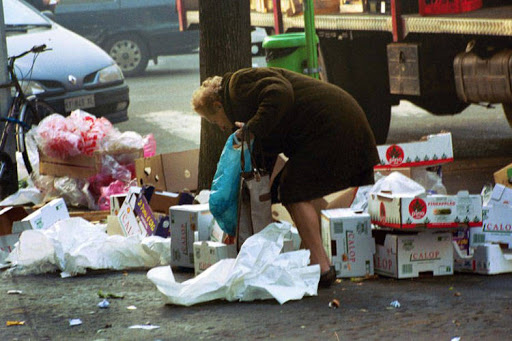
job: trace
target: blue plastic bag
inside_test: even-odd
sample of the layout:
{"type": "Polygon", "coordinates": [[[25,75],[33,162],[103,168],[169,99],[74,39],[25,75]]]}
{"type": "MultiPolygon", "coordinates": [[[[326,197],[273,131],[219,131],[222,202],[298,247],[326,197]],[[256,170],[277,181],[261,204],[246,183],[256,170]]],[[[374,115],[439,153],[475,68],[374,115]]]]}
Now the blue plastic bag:
{"type": "MultiPolygon", "coordinates": [[[[217,169],[212,183],[209,200],[210,211],[222,230],[229,235],[234,236],[236,232],[238,209],[238,199],[240,182],[241,168],[241,148],[234,148],[233,146],[237,140],[234,132],[227,140],[217,165],[217,169]]],[[[250,153],[248,149],[244,147],[245,171],[251,171],[250,153]]]]}

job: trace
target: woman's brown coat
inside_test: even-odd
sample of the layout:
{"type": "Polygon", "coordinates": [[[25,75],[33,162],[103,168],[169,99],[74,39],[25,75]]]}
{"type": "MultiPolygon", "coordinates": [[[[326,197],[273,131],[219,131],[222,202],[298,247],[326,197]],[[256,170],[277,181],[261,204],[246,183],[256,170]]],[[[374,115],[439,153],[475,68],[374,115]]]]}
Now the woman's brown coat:
{"type": "Polygon", "coordinates": [[[379,162],[375,140],[363,111],[354,98],[337,86],[290,71],[277,68],[248,68],[224,75],[220,94],[227,117],[232,121],[246,122],[246,126],[261,143],[264,154],[274,159],[280,152],[284,153],[289,159],[281,174],[279,189],[280,200],[285,204],[314,199],[347,187],[367,184],[372,182],[374,165],[379,162]]]}

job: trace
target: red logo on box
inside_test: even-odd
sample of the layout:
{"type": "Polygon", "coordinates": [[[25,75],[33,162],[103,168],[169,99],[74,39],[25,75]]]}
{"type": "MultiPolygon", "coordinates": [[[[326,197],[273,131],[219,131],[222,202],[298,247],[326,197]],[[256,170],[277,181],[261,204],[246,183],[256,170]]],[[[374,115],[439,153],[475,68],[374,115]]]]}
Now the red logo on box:
{"type": "Polygon", "coordinates": [[[395,166],[402,164],[404,160],[404,153],[402,148],[398,145],[392,145],[387,149],[386,154],[386,158],[389,164],[395,166]]]}
{"type": "Polygon", "coordinates": [[[380,219],[381,223],[385,223],[386,221],[386,213],[385,206],[383,202],[381,202],[380,205],[380,213],[379,211],[380,219]]]}
{"type": "Polygon", "coordinates": [[[422,219],[426,214],[427,210],[427,206],[424,200],[420,199],[421,198],[417,198],[412,200],[409,206],[409,214],[415,219],[422,219]]]}

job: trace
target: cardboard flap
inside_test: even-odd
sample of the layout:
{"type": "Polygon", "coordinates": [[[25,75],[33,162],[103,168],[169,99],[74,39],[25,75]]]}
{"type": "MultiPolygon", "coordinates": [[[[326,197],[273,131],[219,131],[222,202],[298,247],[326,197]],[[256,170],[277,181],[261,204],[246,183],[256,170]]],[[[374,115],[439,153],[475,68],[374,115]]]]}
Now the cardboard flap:
{"type": "Polygon", "coordinates": [[[20,232],[22,231],[13,231],[13,223],[17,221],[21,221],[23,219],[28,215],[26,210],[20,206],[9,206],[11,207],[6,207],[0,210],[0,235],[7,235],[13,233],[20,232]]]}
{"type": "Polygon", "coordinates": [[[504,193],[506,188],[505,186],[498,184],[496,184],[491,194],[491,199],[496,201],[500,201],[503,196],[504,193]]]}

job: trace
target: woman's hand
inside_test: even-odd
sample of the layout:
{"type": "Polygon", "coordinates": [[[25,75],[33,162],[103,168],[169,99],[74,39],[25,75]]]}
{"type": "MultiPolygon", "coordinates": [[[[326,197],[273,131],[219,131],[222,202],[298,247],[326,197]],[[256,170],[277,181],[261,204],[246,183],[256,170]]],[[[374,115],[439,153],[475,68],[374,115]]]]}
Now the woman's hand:
{"type": "MultiPolygon", "coordinates": [[[[240,140],[242,140],[243,136],[245,123],[243,122],[235,122],[235,126],[238,128],[235,132],[236,137],[240,140]]],[[[250,132],[249,131],[249,136],[250,140],[252,140],[254,139],[254,135],[250,132]]]]}

